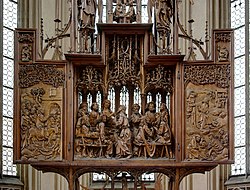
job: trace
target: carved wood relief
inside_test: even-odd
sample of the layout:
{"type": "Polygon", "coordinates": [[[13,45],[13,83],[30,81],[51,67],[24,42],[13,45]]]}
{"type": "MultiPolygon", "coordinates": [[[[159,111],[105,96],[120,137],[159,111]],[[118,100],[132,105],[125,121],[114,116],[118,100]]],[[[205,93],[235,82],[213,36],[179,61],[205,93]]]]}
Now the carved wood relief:
{"type": "Polygon", "coordinates": [[[17,38],[19,45],[20,43],[19,48],[20,48],[18,57],[21,62],[30,62],[34,59],[35,45],[35,32],[27,31],[23,32],[19,32],[17,35],[17,38]]]}
{"type": "MultiPolygon", "coordinates": [[[[170,116],[166,103],[166,95],[172,96],[173,88],[174,66],[163,66],[159,64],[155,67],[149,63],[145,69],[142,62],[143,58],[143,42],[144,38],[142,34],[125,35],[109,34],[105,37],[107,40],[105,45],[106,49],[106,54],[105,59],[107,64],[103,70],[90,66],[82,67],[83,70],[75,69],[77,74],[76,84],[78,92],[82,95],[76,99],[82,99],[82,101],[78,101],[78,106],[75,123],[74,158],[78,160],[98,158],[103,159],[110,159],[114,158],[119,159],[143,159],[150,158],[155,159],[159,158],[168,159],[174,159],[174,140],[172,132],[175,127],[171,127],[170,116]],[[135,103],[133,99],[133,95],[135,88],[139,88],[140,92],[145,94],[150,92],[155,99],[157,93],[161,93],[162,97],[159,101],[159,110],[156,114],[156,106],[154,101],[147,101],[143,95],[139,94],[142,104],[135,103]],[[111,101],[107,99],[106,90],[114,87],[114,99],[115,106],[111,112],[111,101]],[[128,94],[126,97],[128,103],[126,106],[121,103],[121,87],[128,89],[128,94]],[[97,91],[100,91],[104,100],[98,103],[96,101],[97,91]],[[88,92],[90,92],[92,99],[91,106],[86,103],[88,92]],[[87,110],[89,106],[92,110],[87,110]]],[[[163,59],[167,60],[167,56],[163,59]]]]}
{"type": "Polygon", "coordinates": [[[26,65],[24,66],[20,66],[19,78],[21,113],[21,159],[33,161],[38,160],[57,160],[62,159],[62,124],[63,102],[63,96],[64,74],[62,69],[58,69],[54,66],[46,65],[26,65]]]}
{"type": "MultiPolygon", "coordinates": [[[[181,179],[185,176],[194,172],[202,172],[210,170],[220,163],[232,163],[233,156],[232,143],[232,78],[232,31],[215,31],[213,40],[214,44],[213,60],[206,59],[200,62],[187,60],[183,61],[185,55],[179,55],[175,49],[170,48],[171,33],[170,28],[171,21],[174,16],[172,10],[174,6],[172,1],[164,1],[155,6],[157,13],[156,26],[150,24],[134,23],[134,17],[132,3],[125,6],[131,8],[131,15],[126,17],[109,12],[116,21],[123,24],[99,23],[97,37],[93,34],[94,30],[93,25],[94,15],[78,14],[80,38],[73,40],[71,45],[78,43],[80,49],[72,48],[70,53],[65,54],[66,60],[55,61],[35,60],[36,49],[35,44],[36,40],[34,31],[21,30],[16,32],[16,48],[18,52],[15,61],[15,116],[15,136],[18,142],[15,148],[15,162],[20,163],[29,163],[40,170],[57,172],[66,177],[69,182],[69,190],[80,189],[76,185],[79,177],[85,173],[94,172],[105,172],[111,179],[111,189],[115,189],[115,178],[119,172],[129,172],[133,177],[135,190],[142,174],[147,172],[162,173],[170,177],[172,189],[178,189],[181,179]],[[159,39],[155,39],[152,33],[153,26],[158,34],[159,39]],[[167,10],[168,16],[163,18],[163,12],[167,10]],[[158,48],[151,48],[156,44],[158,48]],[[173,50],[176,54],[170,55],[173,50]],[[94,38],[98,39],[95,43],[94,38]]],[[[78,0],[80,13],[84,5],[78,0]]],[[[120,6],[117,2],[116,6],[117,10],[120,6]]],[[[92,4],[93,10],[97,8],[92,4]]],[[[124,183],[128,180],[124,177],[124,183]]]]}
{"type": "Polygon", "coordinates": [[[108,45],[109,53],[107,56],[107,61],[109,65],[109,71],[108,84],[112,86],[120,86],[128,84],[137,85],[139,85],[140,75],[140,68],[142,61],[142,53],[141,40],[143,39],[141,35],[125,35],[127,36],[121,35],[123,36],[117,35],[113,35],[110,39],[108,45]]]}
{"type": "Polygon", "coordinates": [[[62,70],[58,70],[55,65],[49,65],[33,64],[35,65],[30,65],[20,66],[19,77],[19,86],[22,88],[27,88],[35,85],[41,82],[48,85],[55,87],[53,88],[58,88],[59,86],[63,86],[65,82],[65,78],[64,73],[62,70]]]}
{"type": "Polygon", "coordinates": [[[139,112],[140,105],[134,103],[132,115],[128,118],[125,112],[127,107],[121,105],[116,113],[113,113],[110,109],[110,100],[104,100],[102,113],[98,113],[98,104],[94,102],[91,106],[92,111],[88,113],[87,103],[81,103],[77,115],[77,122],[75,128],[75,151],[76,159],[89,158],[135,158],[161,158],[165,158],[169,159],[174,157],[173,152],[172,138],[169,113],[165,103],[162,103],[159,112],[155,113],[155,106],[154,102],[148,102],[145,115],[141,115],[139,112]]]}
{"type": "Polygon", "coordinates": [[[232,57],[233,55],[231,53],[232,49],[231,51],[232,46],[233,34],[230,32],[221,32],[215,31],[214,34],[215,46],[214,44],[215,52],[215,61],[218,62],[228,62],[232,60],[231,56],[232,57]]]}
{"type": "Polygon", "coordinates": [[[81,69],[80,75],[78,80],[76,84],[78,91],[83,92],[86,94],[88,90],[89,91],[94,93],[100,91],[98,90],[103,91],[104,87],[104,80],[103,71],[104,70],[95,68],[92,66],[88,66],[86,67],[81,69]]]}
{"type": "Polygon", "coordinates": [[[174,70],[170,67],[166,67],[160,65],[160,64],[155,68],[153,69],[151,68],[146,71],[145,91],[147,92],[151,90],[162,90],[171,94],[172,94],[174,88],[173,86],[173,82],[174,70]]]}
{"type": "Polygon", "coordinates": [[[220,161],[227,160],[229,156],[229,97],[230,75],[230,65],[216,65],[204,66],[198,65],[200,66],[185,66],[185,80],[186,84],[185,89],[185,113],[186,111],[185,120],[186,125],[185,138],[185,159],[189,161],[197,160],[202,161],[220,161]]]}

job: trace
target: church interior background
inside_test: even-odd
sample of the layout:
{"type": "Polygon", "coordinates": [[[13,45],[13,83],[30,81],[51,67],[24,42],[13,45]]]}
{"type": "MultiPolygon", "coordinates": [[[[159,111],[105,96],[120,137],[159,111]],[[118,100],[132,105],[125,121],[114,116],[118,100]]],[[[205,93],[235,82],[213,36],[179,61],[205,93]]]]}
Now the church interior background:
{"type": "MultiPolygon", "coordinates": [[[[0,190],[43,190],[47,189],[62,190],[69,188],[67,180],[59,174],[41,172],[40,166],[32,165],[40,170],[35,169],[28,164],[13,164],[13,151],[19,152],[14,147],[19,140],[22,150],[14,156],[15,160],[21,160],[21,163],[31,163],[34,156],[37,160],[36,151],[27,145],[32,142],[32,130],[27,130],[30,134],[27,140],[13,137],[13,126],[17,119],[17,111],[13,109],[14,103],[18,102],[14,97],[14,76],[19,75],[21,94],[26,94],[22,100],[28,104],[32,94],[37,107],[41,106],[43,99],[49,101],[51,97],[56,100],[52,103],[47,103],[50,108],[49,112],[60,112],[61,100],[65,93],[69,93],[71,89],[65,92],[62,81],[64,77],[72,77],[70,72],[63,76],[64,68],[60,66],[56,74],[54,68],[44,68],[52,72],[50,77],[57,76],[56,81],[47,81],[45,75],[43,88],[28,92],[34,84],[25,78],[25,67],[34,60],[38,63],[49,62],[72,63],[75,67],[77,81],[72,86],[72,91],[76,90],[74,103],[76,115],[66,115],[75,118],[74,127],[74,160],[81,161],[82,157],[91,158],[102,156],[106,159],[136,159],[143,156],[147,157],[146,162],[152,158],[160,159],[164,154],[170,160],[178,157],[177,151],[179,146],[174,144],[172,135],[176,133],[177,127],[171,131],[174,121],[173,102],[172,94],[174,90],[172,85],[178,80],[160,81],[165,85],[164,90],[157,91],[153,89],[164,89],[157,81],[157,71],[161,70],[164,75],[180,77],[173,63],[168,70],[166,64],[154,71],[154,67],[132,67],[133,73],[127,78],[116,73],[124,73],[124,63],[132,62],[140,66],[142,60],[146,60],[145,51],[152,56],[148,58],[149,62],[153,64],[163,61],[165,55],[175,55],[170,59],[178,65],[180,61],[193,62],[200,60],[215,60],[222,63],[233,62],[234,78],[234,107],[232,105],[234,121],[234,137],[230,138],[228,143],[234,144],[234,150],[224,154],[225,149],[221,150],[218,157],[213,155],[212,159],[223,163],[215,168],[202,174],[191,174],[182,179],[179,189],[184,190],[245,190],[250,189],[250,182],[248,176],[250,172],[249,146],[250,142],[249,133],[250,106],[249,83],[249,8],[250,4],[249,0],[221,0],[131,1],[111,1],[45,0],[2,0],[0,6],[0,17],[2,21],[0,25],[1,34],[0,38],[1,76],[0,85],[1,103],[0,120],[1,126],[0,171],[0,190]],[[98,123],[98,129],[99,141],[103,143],[103,151],[98,151],[94,148],[83,149],[83,128],[78,128],[79,115],[83,106],[89,112],[95,108],[93,102],[96,102],[96,112],[100,111],[105,98],[112,111],[118,113],[120,118],[132,115],[136,103],[138,111],[147,114],[139,107],[146,108],[148,103],[154,101],[154,108],[157,113],[161,112],[162,106],[169,110],[167,122],[159,121],[170,128],[163,129],[170,132],[168,136],[161,137],[158,131],[156,144],[165,148],[159,151],[151,144],[141,150],[140,139],[146,144],[144,134],[141,139],[134,137],[133,151],[129,151],[121,131],[117,137],[113,135],[116,140],[115,153],[109,153],[109,143],[102,134],[103,130],[102,122],[98,123]],[[80,60],[85,59],[89,64],[101,62],[100,54],[107,55],[104,60],[110,65],[108,69],[96,64],[95,68],[82,64],[80,60]],[[222,31],[232,35],[230,28],[234,29],[233,40],[216,41],[214,37],[222,31]],[[95,81],[93,89],[87,90],[88,73],[92,73],[95,81]],[[104,81],[115,88],[100,87],[102,69],[106,72],[104,81]],[[50,97],[42,91],[49,83],[54,87],[49,89],[50,97]],[[20,59],[21,65],[18,71],[14,67],[15,59],[20,59]],[[140,78],[142,72],[148,73],[145,77],[146,84],[137,81],[145,81],[140,78]],[[36,38],[22,37],[27,32],[31,35],[35,34],[36,38]],[[141,97],[141,89],[146,89],[147,94],[141,97]],[[88,3],[92,4],[87,11],[83,8],[88,3]],[[234,156],[234,164],[225,164],[230,162],[234,156]],[[234,51],[234,55],[228,54],[228,50],[234,51]],[[128,101],[128,97],[133,97],[133,102],[128,101]],[[150,39],[145,42],[144,34],[150,39]],[[91,60],[89,54],[96,54],[91,60]],[[178,7],[178,11],[172,11],[174,7],[178,7]],[[121,68],[116,66],[117,60],[121,68]],[[220,42],[226,49],[219,46],[220,42]],[[153,55],[158,55],[157,61],[153,55]],[[161,6],[167,8],[159,10],[161,6]],[[226,157],[230,158],[224,162],[226,157]],[[14,41],[14,37],[19,40],[14,41]]],[[[113,189],[111,179],[105,174],[97,171],[80,175],[77,182],[78,189],[113,189]]],[[[142,174],[137,189],[171,189],[171,178],[159,172],[147,172],[142,174]]],[[[197,142],[193,143],[191,137],[187,137],[184,148],[186,152],[180,159],[205,161],[211,161],[203,152],[195,152],[192,148],[197,142]]],[[[119,181],[114,189],[132,189],[133,179],[127,172],[121,172],[114,179],[119,181]]],[[[59,153],[60,148],[69,146],[65,141],[52,147],[52,156],[45,157],[46,151],[41,150],[43,157],[38,159],[60,159],[71,155],[59,153]]],[[[191,104],[191,97],[203,96],[188,90],[187,105],[191,104]]],[[[48,119],[45,121],[40,120],[40,125],[56,122],[48,119]]],[[[96,131],[92,129],[91,136],[86,140],[95,139],[96,131]]],[[[216,153],[215,148],[205,154],[212,155],[212,150],[216,153]]],[[[189,88],[200,91],[190,84],[189,88]]],[[[190,114],[187,121],[191,120],[194,116],[190,114]]],[[[65,134],[65,139],[71,138],[69,134],[65,134]]],[[[57,130],[48,134],[59,134],[57,130]]],[[[220,114],[223,120],[227,115],[220,114]]],[[[222,127],[221,134],[227,129],[222,127]]],[[[187,136],[181,136],[184,140],[187,136]]]]}

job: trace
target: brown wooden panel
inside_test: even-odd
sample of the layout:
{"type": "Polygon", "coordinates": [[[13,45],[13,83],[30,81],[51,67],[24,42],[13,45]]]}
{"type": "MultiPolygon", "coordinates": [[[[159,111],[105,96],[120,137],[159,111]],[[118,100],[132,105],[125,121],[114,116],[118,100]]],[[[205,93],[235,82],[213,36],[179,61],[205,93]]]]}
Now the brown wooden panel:
{"type": "Polygon", "coordinates": [[[229,64],[220,65],[212,64],[207,65],[204,64],[200,65],[185,65],[184,71],[185,89],[185,97],[184,101],[185,111],[185,148],[184,161],[193,161],[200,162],[204,161],[219,162],[232,161],[232,156],[231,147],[233,141],[231,131],[232,125],[231,120],[230,121],[232,105],[230,89],[231,85],[231,68],[229,64]]]}
{"type": "Polygon", "coordinates": [[[15,99],[15,115],[18,117],[15,117],[15,136],[17,140],[15,149],[16,151],[16,161],[21,160],[21,162],[32,162],[40,160],[62,160],[63,156],[63,137],[64,115],[64,101],[65,95],[64,91],[65,79],[65,71],[63,66],[50,65],[44,64],[26,64],[24,65],[20,65],[16,78],[18,81],[15,87],[16,88],[15,99]]]}

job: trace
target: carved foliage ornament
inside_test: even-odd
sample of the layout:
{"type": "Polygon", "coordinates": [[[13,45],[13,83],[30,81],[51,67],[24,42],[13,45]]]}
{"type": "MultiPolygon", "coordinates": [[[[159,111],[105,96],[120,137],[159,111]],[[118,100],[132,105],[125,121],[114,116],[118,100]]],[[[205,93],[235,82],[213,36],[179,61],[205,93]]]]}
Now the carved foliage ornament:
{"type": "Polygon", "coordinates": [[[96,91],[100,90],[103,86],[103,75],[101,71],[96,69],[91,66],[88,66],[84,69],[83,69],[79,80],[77,82],[77,87],[79,91],[86,90],[92,91],[96,91]]]}
{"type": "Polygon", "coordinates": [[[216,33],[215,36],[215,41],[218,42],[231,42],[231,33],[216,33]]]}
{"type": "Polygon", "coordinates": [[[27,88],[39,83],[39,82],[43,82],[45,84],[51,85],[56,88],[64,85],[65,77],[64,73],[62,70],[58,70],[55,65],[44,65],[38,64],[40,65],[24,65],[20,66],[19,77],[19,86],[22,88],[27,88]]]}
{"type": "Polygon", "coordinates": [[[168,92],[172,93],[173,89],[173,72],[171,69],[167,69],[160,65],[158,65],[155,69],[151,71],[146,74],[146,90],[148,90],[153,87],[153,88],[158,89],[163,89],[167,91],[168,92]]]}
{"type": "Polygon", "coordinates": [[[196,85],[215,84],[216,84],[217,87],[224,88],[228,88],[230,85],[230,65],[198,65],[196,66],[185,66],[185,71],[184,78],[186,86],[189,82],[190,82],[196,85]]]}
{"type": "Polygon", "coordinates": [[[113,41],[110,41],[110,54],[108,59],[109,65],[109,77],[108,81],[111,86],[120,86],[125,85],[129,83],[135,85],[139,83],[140,75],[139,69],[141,60],[139,51],[140,47],[139,42],[140,42],[139,38],[136,34],[135,36],[127,36],[125,37],[115,36],[113,41]]]}
{"type": "Polygon", "coordinates": [[[32,34],[26,33],[21,33],[20,35],[19,33],[18,40],[21,44],[22,43],[26,42],[27,43],[33,43],[34,39],[34,36],[32,32],[32,34]]]}

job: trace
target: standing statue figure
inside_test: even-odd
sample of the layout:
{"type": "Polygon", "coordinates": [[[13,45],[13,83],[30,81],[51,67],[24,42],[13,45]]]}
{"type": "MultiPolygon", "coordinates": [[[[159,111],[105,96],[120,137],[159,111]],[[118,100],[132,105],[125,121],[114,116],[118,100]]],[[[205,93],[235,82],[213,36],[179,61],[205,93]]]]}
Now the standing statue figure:
{"type": "Polygon", "coordinates": [[[171,19],[173,15],[173,1],[171,0],[156,0],[155,7],[156,27],[159,37],[158,45],[160,48],[160,53],[165,54],[165,53],[170,54],[171,54],[170,44],[171,24],[171,19]]]}
{"type": "Polygon", "coordinates": [[[132,23],[136,21],[136,15],[133,3],[133,0],[130,0],[129,3],[128,11],[127,11],[125,15],[126,19],[126,23],[132,23]]]}
{"type": "Polygon", "coordinates": [[[166,157],[171,158],[172,158],[172,148],[171,150],[172,141],[171,137],[172,135],[170,125],[169,116],[169,112],[165,103],[161,103],[160,108],[160,112],[156,113],[156,132],[157,136],[156,137],[156,142],[165,146],[166,153],[166,157]]]}
{"type": "Polygon", "coordinates": [[[171,18],[173,15],[173,4],[172,0],[158,0],[156,3],[156,24],[157,30],[164,30],[168,33],[170,33],[170,30],[171,18]]]}
{"type": "Polygon", "coordinates": [[[131,139],[132,135],[130,130],[129,127],[129,121],[126,115],[125,110],[126,112],[126,107],[123,105],[121,105],[118,110],[117,113],[118,114],[117,117],[116,126],[120,131],[119,135],[117,136],[116,137],[116,157],[119,158],[125,157],[127,158],[131,158],[132,156],[132,148],[131,139]]]}
{"type": "Polygon", "coordinates": [[[78,120],[77,118],[76,129],[76,135],[82,134],[86,134],[85,135],[89,133],[90,126],[89,119],[89,115],[87,110],[88,108],[88,106],[86,102],[84,102],[80,104],[77,116],[78,120]]]}
{"type": "Polygon", "coordinates": [[[119,1],[118,1],[115,9],[113,15],[113,20],[117,22],[118,23],[124,23],[125,19],[124,21],[125,17],[125,5],[123,4],[119,1]]]}
{"type": "Polygon", "coordinates": [[[111,102],[107,99],[106,98],[103,102],[103,109],[101,115],[100,135],[100,136],[105,138],[105,142],[107,145],[107,149],[105,153],[106,158],[108,158],[112,157],[113,153],[113,147],[115,140],[114,133],[114,129],[116,124],[114,116],[116,114],[111,111],[111,102]]]}
{"type": "Polygon", "coordinates": [[[86,29],[84,28],[93,29],[94,31],[95,25],[95,21],[96,11],[97,5],[96,0],[78,0],[78,6],[79,12],[78,16],[79,24],[79,30],[86,29]]]}
{"type": "Polygon", "coordinates": [[[131,130],[133,133],[133,139],[138,133],[139,127],[141,120],[142,116],[139,112],[140,108],[139,104],[133,104],[132,107],[132,113],[130,117],[130,122],[131,130]]]}

